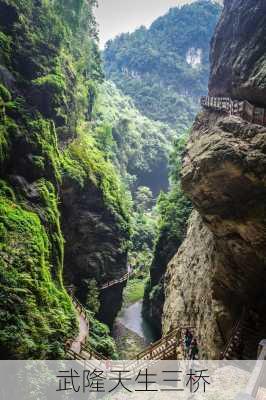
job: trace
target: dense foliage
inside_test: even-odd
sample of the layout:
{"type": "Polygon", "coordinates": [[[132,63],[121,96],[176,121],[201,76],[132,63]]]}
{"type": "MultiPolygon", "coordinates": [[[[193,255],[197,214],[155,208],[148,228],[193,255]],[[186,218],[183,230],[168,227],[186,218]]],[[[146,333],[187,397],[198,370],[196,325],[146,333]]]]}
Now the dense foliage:
{"type": "Polygon", "coordinates": [[[170,168],[171,186],[168,193],[161,193],[158,199],[157,204],[159,216],[159,235],[164,237],[165,241],[175,241],[177,248],[182,242],[186,229],[186,222],[191,210],[191,203],[184,194],[180,186],[180,175],[182,162],[181,160],[182,154],[185,149],[187,139],[187,135],[185,133],[175,141],[170,157],[170,168]]]}
{"type": "Polygon", "coordinates": [[[98,110],[108,110],[109,119],[102,120],[111,128],[103,141],[106,149],[108,145],[114,161],[119,167],[127,183],[134,193],[134,211],[132,221],[132,233],[131,262],[140,270],[147,270],[147,266],[151,264],[150,273],[151,278],[147,283],[145,292],[144,313],[154,325],[160,335],[161,333],[160,319],[164,300],[164,276],[167,265],[184,239],[187,219],[191,211],[191,205],[181,190],[179,177],[181,165],[181,156],[187,136],[180,133],[189,129],[199,108],[199,97],[207,92],[209,69],[209,53],[210,41],[222,7],[212,0],[198,0],[191,4],[172,9],[164,16],[157,19],[149,29],[141,27],[131,34],[122,34],[107,43],[103,56],[106,75],[113,83],[105,83],[102,87],[98,110]],[[154,198],[158,196],[156,207],[149,204],[149,193],[146,187],[153,189],[154,198]],[[174,141],[174,148],[170,157],[170,172],[168,167],[169,155],[174,141]],[[168,191],[168,174],[170,174],[170,187],[168,191]],[[116,89],[113,82],[121,91],[116,89]]]}
{"type": "Polygon", "coordinates": [[[95,131],[96,137],[99,147],[104,151],[115,164],[123,177],[126,184],[134,193],[139,186],[147,186],[152,190],[154,195],[158,194],[160,190],[166,190],[168,187],[168,162],[169,154],[173,140],[176,136],[176,132],[167,125],[160,122],[155,122],[144,116],[136,109],[131,99],[123,94],[112,82],[106,81],[101,85],[97,99],[93,117],[97,126],[100,125],[95,131]]]}
{"type": "Polygon", "coordinates": [[[153,307],[159,309],[163,306],[164,300],[164,276],[166,269],[168,263],[177,251],[185,236],[186,232],[186,224],[192,209],[192,205],[181,190],[180,183],[180,176],[182,151],[184,151],[187,138],[186,134],[180,137],[175,143],[170,159],[171,185],[170,190],[166,193],[161,193],[157,201],[158,224],[157,235],[154,251],[153,258],[150,269],[150,279],[147,283],[145,291],[143,311],[145,316],[151,321],[159,335],[161,334],[161,321],[160,319],[162,308],[158,314],[156,321],[153,317],[153,307]]]}
{"type": "Polygon", "coordinates": [[[50,1],[20,0],[0,0],[0,179],[0,284],[1,288],[0,337],[1,358],[60,358],[64,356],[64,346],[67,339],[77,335],[76,315],[70,299],[63,286],[63,274],[65,245],[60,212],[61,196],[67,182],[69,187],[82,189],[88,185],[97,189],[105,206],[114,217],[127,237],[129,220],[122,185],[111,163],[97,146],[92,133],[93,127],[90,123],[97,85],[103,79],[96,39],[97,35],[96,26],[92,10],[95,0],[54,0],[50,1]]]}
{"type": "Polygon", "coordinates": [[[70,333],[73,328],[75,321],[70,300],[62,290],[59,283],[61,279],[61,270],[52,271],[58,275],[58,285],[54,282],[51,276],[52,249],[48,236],[37,215],[27,210],[17,202],[14,193],[1,181],[0,194],[0,237],[1,241],[0,248],[1,259],[0,263],[1,291],[0,299],[1,305],[1,342],[2,350],[7,358],[19,358],[26,353],[29,358],[42,358],[49,354],[53,357],[54,354],[63,357],[61,338],[70,333]]]}
{"type": "Polygon", "coordinates": [[[141,27],[132,34],[122,34],[107,43],[104,53],[104,62],[107,78],[115,82],[124,93],[132,97],[139,110],[151,119],[161,121],[179,129],[189,128],[198,109],[198,97],[205,94],[207,90],[209,67],[209,44],[222,7],[210,0],[199,0],[190,5],[186,5],[180,8],[173,8],[164,16],[157,19],[149,29],[141,27]]]}

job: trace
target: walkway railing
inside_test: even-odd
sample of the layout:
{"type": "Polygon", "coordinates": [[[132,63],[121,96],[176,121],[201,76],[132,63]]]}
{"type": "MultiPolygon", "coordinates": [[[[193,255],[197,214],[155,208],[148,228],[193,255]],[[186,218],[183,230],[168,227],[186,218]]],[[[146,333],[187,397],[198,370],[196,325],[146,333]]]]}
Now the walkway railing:
{"type": "Polygon", "coordinates": [[[85,319],[89,328],[89,322],[86,308],[81,303],[73,294],[72,297],[72,301],[76,309],[79,314],[80,315],[85,319]]]}
{"type": "Polygon", "coordinates": [[[245,308],[243,308],[241,315],[239,319],[235,324],[232,331],[231,335],[225,348],[220,357],[223,360],[230,359],[237,346],[240,343],[241,339],[241,332],[245,318],[246,314],[245,308]]]}
{"type": "MultiPolygon", "coordinates": [[[[182,334],[186,329],[193,329],[189,327],[185,327],[183,328],[177,328],[173,329],[170,333],[156,342],[151,344],[149,347],[135,356],[134,359],[139,360],[159,360],[174,359],[176,355],[178,345],[179,345],[182,334]]],[[[75,352],[71,347],[75,339],[68,339],[66,346],[66,351],[67,355],[70,359],[79,360],[89,360],[93,359],[98,360],[107,360],[107,358],[93,349],[88,345],[82,343],[80,349],[79,353],[75,352]]],[[[89,324],[87,317],[87,312],[85,308],[73,294],[71,293],[72,300],[78,313],[83,317],[88,324],[89,324]]]]}
{"type": "Polygon", "coordinates": [[[135,356],[135,359],[140,360],[160,360],[175,359],[177,353],[177,349],[180,344],[180,340],[181,340],[185,331],[188,330],[192,332],[194,328],[192,327],[180,327],[173,329],[170,333],[159,340],[153,343],[146,349],[140,353],[135,356]]]}
{"type": "Polygon", "coordinates": [[[128,280],[130,276],[130,273],[128,272],[121,277],[121,278],[110,281],[100,287],[100,290],[103,290],[124,282],[128,280]]]}
{"type": "MultiPolygon", "coordinates": [[[[99,290],[103,290],[114,286],[120,283],[122,283],[128,280],[131,274],[130,272],[126,272],[121,278],[115,279],[104,284],[99,287],[99,290]]],[[[67,286],[66,289],[73,298],[74,298],[75,287],[73,286],[67,286]]]]}
{"type": "MultiPolygon", "coordinates": [[[[160,360],[175,359],[176,353],[182,337],[183,332],[188,329],[191,330],[195,328],[187,327],[180,327],[172,330],[169,334],[157,341],[153,343],[146,349],[135,356],[134,359],[146,361],[151,360],[160,360]]],[[[67,356],[71,359],[80,360],[107,360],[107,358],[93,349],[87,344],[81,343],[79,353],[73,350],[72,345],[76,340],[73,338],[67,341],[66,346],[66,352],[67,356]]],[[[74,295],[74,287],[70,285],[67,289],[72,299],[74,305],[78,313],[85,321],[87,323],[89,329],[89,323],[87,311],[86,309],[74,295]]],[[[124,281],[128,278],[130,274],[128,273],[118,280],[113,281],[109,283],[109,287],[112,282],[119,283],[124,281]]]]}
{"type": "Polygon", "coordinates": [[[213,97],[205,96],[201,98],[201,107],[207,108],[225,112],[231,115],[241,116],[245,120],[249,121],[249,122],[261,125],[266,126],[266,109],[257,107],[251,104],[245,100],[241,101],[237,100],[233,100],[229,98],[219,97],[213,97]]]}
{"type": "Polygon", "coordinates": [[[81,355],[82,353],[84,358],[85,356],[85,359],[104,360],[107,360],[107,357],[106,357],[102,354],[91,348],[93,347],[89,346],[91,345],[85,344],[81,346],[81,355]]]}
{"type": "Polygon", "coordinates": [[[136,360],[151,360],[156,359],[158,360],[163,359],[167,359],[168,356],[173,355],[176,353],[177,344],[178,344],[180,338],[176,338],[179,336],[180,329],[176,328],[167,335],[154,343],[153,343],[146,349],[135,356],[136,360]]]}

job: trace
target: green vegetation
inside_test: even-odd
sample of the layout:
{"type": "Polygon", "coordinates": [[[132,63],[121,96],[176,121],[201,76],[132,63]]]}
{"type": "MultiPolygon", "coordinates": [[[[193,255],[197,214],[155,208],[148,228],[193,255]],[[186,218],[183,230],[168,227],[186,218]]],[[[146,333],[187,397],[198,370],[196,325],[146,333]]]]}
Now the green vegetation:
{"type": "Polygon", "coordinates": [[[89,327],[89,333],[88,344],[95,350],[106,357],[113,359],[117,359],[116,346],[114,341],[110,335],[110,330],[108,326],[98,321],[95,316],[98,312],[100,308],[99,291],[96,279],[92,279],[87,281],[88,288],[88,292],[86,304],[86,308],[88,309],[88,313],[87,313],[90,326],[89,327]]]}
{"type": "Polygon", "coordinates": [[[52,279],[52,254],[49,239],[36,213],[27,211],[14,200],[8,200],[8,196],[14,198],[12,190],[1,183],[0,210],[0,261],[1,289],[0,300],[1,304],[0,323],[1,357],[22,359],[26,353],[29,358],[59,358],[63,356],[62,343],[74,333],[76,324],[72,305],[69,298],[62,288],[60,279],[62,271],[58,270],[58,279],[52,279]]]}
{"type": "Polygon", "coordinates": [[[54,185],[49,181],[44,180],[46,179],[42,179],[36,182],[36,189],[38,190],[40,197],[40,204],[42,208],[42,212],[44,213],[46,222],[46,229],[50,234],[50,248],[52,259],[52,265],[57,266],[57,267],[53,273],[57,278],[61,285],[63,285],[62,276],[63,267],[64,263],[64,239],[61,231],[60,220],[60,215],[58,207],[58,199],[55,190],[54,185]]]}
{"type": "Polygon", "coordinates": [[[164,301],[164,275],[166,271],[167,265],[177,251],[185,236],[186,232],[188,218],[192,210],[192,205],[181,190],[180,183],[181,157],[187,141],[187,134],[184,134],[176,141],[170,157],[170,167],[171,186],[168,193],[161,193],[158,198],[156,207],[158,216],[158,225],[153,257],[150,269],[150,279],[146,282],[143,307],[143,312],[146,318],[150,320],[159,335],[161,334],[161,321],[152,319],[152,309],[154,308],[158,310],[161,306],[161,313],[164,301]]]}
{"type": "Polygon", "coordinates": [[[99,311],[100,307],[99,295],[99,291],[97,283],[98,282],[94,279],[91,280],[87,282],[87,284],[88,289],[87,300],[85,304],[86,308],[88,308],[91,312],[95,314],[99,311]]]}
{"type": "Polygon", "coordinates": [[[136,207],[140,213],[144,213],[145,210],[151,209],[153,201],[153,198],[151,190],[147,187],[143,186],[139,186],[136,192],[135,197],[135,203],[136,207]]]}
{"type": "Polygon", "coordinates": [[[110,359],[117,359],[116,346],[114,341],[110,335],[110,330],[105,324],[101,323],[95,318],[93,314],[90,314],[89,318],[90,326],[90,333],[89,340],[88,344],[95,350],[106,357],[110,359]]]}
{"type": "MultiPolygon", "coordinates": [[[[209,69],[209,44],[221,10],[220,6],[212,1],[200,0],[188,5],[172,9],[164,16],[157,19],[148,30],[143,26],[131,34],[122,34],[107,43],[103,56],[104,60],[104,67],[108,81],[101,86],[94,113],[96,124],[100,122],[105,128],[98,142],[117,166],[127,186],[133,195],[132,231],[129,263],[146,277],[150,268],[151,279],[146,282],[144,308],[144,314],[149,318],[152,307],[158,308],[162,307],[164,300],[163,280],[166,267],[182,242],[186,232],[186,222],[191,210],[191,204],[181,191],[179,176],[181,164],[181,154],[185,145],[185,137],[180,134],[190,128],[199,107],[199,97],[207,92],[209,69]]],[[[139,299],[143,290],[142,281],[134,278],[129,283],[125,298],[131,301],[139,299]]],[[[159,332],[161,328],[159,320],[156,328],[159,332]]]]}
{"type": "MultiPolygon", "coordinates": [[[[64,358],[64,342],[77,334],[76,315],[69,297],[63,287],[63,274],[65,242],[60,211],[63,192],[66,184],[81,193],[84,188],[89,186],[99,193],[107,212],[112,215],[125,246],[129,230],[129,210],[131,206],[122,184],[102,143],[102,150],[94,137],[96,128],[91,121],[98,86],[103,78],[97,41],[97,29],[93,14],[94,0],[81,0],[74,2],[70,0],[37,1],[31,0],[0,0],[1,11],[0,24],[0,63],[4,81],[0,85],[0,278],[1,285],[0,306],[0,351],[2,358],[64,358]],[[5,12],[9,12],[10,20],[4,18],[5,12]]],[[[114,345],[107,329],[92,316],[91,340],[96,349],[110,355],[115,354],[114,345]]],[[[97,298],[94,304],[89,304],[90,308],[97,308],[97,298]]],[[[89,282],[89,287],[92,291],[93,282],[89,282]]]]}
{"type": "Polygon", "coordinates": [[[66,172],[70,171],[72,177],[83,184],[84,184],[84,178],[88,179],[97,187],[101,189],[106,206],[116,213],[117,217],[120,221],[121,227],[128,231],[129,229],[129,210],[130,206],[125,195],[125,190],[119,178],[119,176],[115,171],[114,167],[110,161],[106,159],[105,154],[97,148],[94,137],[89,135],[90,130],[89,126],[85,126],[81,125],[80,130],[78,130],[78,136],[69,146],[67,151],[68,159],[62,166],[66,166],[66,172]],[[69,170],[69,165],[73,168],[69,170]]]}
{"type": "Polygon", "coordinates": [[[129,261],[131,265],[135,268],[140,268],[147,272],[152,259],[152,254],[155,240],[156,236],[156,229],[157,217],[155,209],[143,212],[134,211],[132,217],[132,227],[131,244],[129,261]]]}
{"type": "Polygon", "coordinates": [[[124,306],[127,306],[136,302],[143,299],[144,295],[144,291],[145,287],[146,279],[143,279],[143,275],[139,277],[135,277],[130,279],[125,289],[123,294],[124,298],[124,306]]]}
{"type": "Polygon", "coordinates": [[[181,188],[180,183],[181,157],[186,145],[187,138],[187,134],[184,134],[175,142],[173,150],[170,156],[170,167],[171,187],[168,193],[161,193],[158,199],[157,204],[159,218],[159,222],[158,226],[159,230],[159,236],[163,236],[166,241],[175,243],[177,249],[183,241],[186,230],[186,222],[192,210],[192,206],[190,202],[184,194],[181,188]]]}
{"type": "Polygon", "coordinates": [[[2,100],[2,101],[6,102],[11,101],[11,95],[9,91],[4,85],[0,84],[0,96],[2,100]]]}
{"type": "Polygon", "coordinates": [[[161,189],[168,189],[168,158],[172,143],[176,136],[176,132],[165,124],[153,121],[142,115],[135,107],[131,99],[127,97],[111,82],[107,81],[101,85],[94,110],[94,116],[95,124],[99,127],[95,131],[96,140],[100,149],[104,150],[120,171],[125,183],[133,193],[140,186],[148,186],[156,196],[161,189]]]}
{"type": "MultiPolygon", "coordinates": [[[[129,261],[136,270],[125,293],[128,303],[142,298],[154,247],[155,257],[152,264],[150,285],[146,291],[149,300],[162,290],[162,275],[153,279],[153,271],[166,262],[155,258],[166,254],[166,259],[182,241],[191,204],[183,196],[178,179],[183,142],[177,140],[181,128],[189,126],[197,110],[196,97],[206,91],[209,40],[220,9],[209,1],[199,1],[192,5],[170,11],[168,15],[157,20],[148,31],[143,27],[131,35],[122,35],[108,44],[104,56],[107,76],[115,82],[122,92],[110,81],[104,82],[97,42],[97,28],[93,13],[96,0],[42,0],[0,0],[0,61],[2,81],[0,85],[0,256],[0,353],[3,358],[63,358],[65,341],[77,334],[76,314],[71,301],[63,286],[64,252],[75,238],[67,229],[61,215],[71,211],[72,199],[83,198],[89,190],[99,202],[101,212],[117,234],[118,251],[126,257],[126,250],[130,248],[129,261]],[[201,65],[192,67],[185,61],[191,46],[202,51],[201,65]],[[168,173],[169,153],[175,140],[175,151],[171,157],[172,168],[171,191],[160,194],[156,208],[154,199],[162,190],[167,191],[169,186],[168,173]],[[128,242],[130,230],[132,234],[130,247],[128,242]]],[[[95,280],[107,264],[102,255],[92,268],[81,277],[81,286],[85,281],[87,290],[84,296],[90,320],[90,333],[89,344],[97,351],[113,358],[118,357],[108,328],[95,318],[99,309],[99,294],[95,280]],[[96,277],[89,275],[93,269],[96,277]]],[[[90,204],[92,211],[98,213],[97,204],[90,204]]]]}
{"type": "Polygon", "coordinates": [[[164,16],[157,19],[148,30],[143,26],[131,34],[122,34],[107,43],[104,53],[104,62],[107,78],[112,80],[125,94],[130,96],[141,113],[154,120],[166,123],[180,131],[189,128],[198,109],[198,97],[205,94],[207,89],[209,66],[209,44],[222,7],[212,1],[200,0],[180,8],[173,8],[164,16]],[[194,64],[188,63],[190,53],[196,56],[199,51],[200,64],[194,64]]]}

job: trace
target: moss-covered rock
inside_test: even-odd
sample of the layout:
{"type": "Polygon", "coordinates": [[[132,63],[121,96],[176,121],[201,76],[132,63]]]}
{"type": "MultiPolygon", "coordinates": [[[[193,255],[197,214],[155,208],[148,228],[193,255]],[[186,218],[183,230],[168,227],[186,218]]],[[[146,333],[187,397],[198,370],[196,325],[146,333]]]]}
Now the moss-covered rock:
{"type": "MultiPolygon", "coordinates": [[[[81,265],[79,255],[75,251],[79,240],[84,241],[82,257],[87,259],[96,247],[101,254],[92,269],[87,264],[83,274],[87,280],[101,276],[103,262],[107,277],[123,275],[126,265],[129,224],[122,186],[113,167],[96,145],[92,133],[93,127],[90,120],[98,83],[102,78],[99,53],[95,39],[95,23],[92,11],[93,2],[79,1],[79,5],[71,1],[0,0],[0,244],[0,325],[0,356],[7,358],[63,358],[65,340],[77,334],[76,318],[71,301],[63,287],[63,276],[71,277],[71,269],[81,265]],[[90,243],[88,232],[98,204],[104,228],[96,224],[93,230],[94,244],[90,243]],[[79,217],[72,226],[68,226],[68,215],[76,216],[77,203],[73,199],[82,199],[86,211],[78,209],[79,217]],[[108,237],[102,236],[106,229],[112,232],[108,237]],[[85,230],[79,235],[85,225],[85,230]]],[[[105,331],[102,342],[100,333],[94,337],[94,344],[100,341],[103,350],[107,347],[106,354],[112,354],[113,348],[105,331]]],[[[74,279],[78,290],[85,284],[81,279],[74,279]]]]}
{"type": "Polygon", "coordinates": [[[1,358],[22,358],[26,356],[32,358],[53,358],[62,357],[64,353],[63,342],[75,332],[75,316],[72,304],[62,285],[61,276],[62,271],[57,270],[57,279],[52,279],[52,257],[49,237],[41,223],[37,213],[30,212],[18,204],[13,197],[12,190],[2,184],[0,199],[0,260],[1,292],[0,296],[1,308],[0,328],[1,358]]]}

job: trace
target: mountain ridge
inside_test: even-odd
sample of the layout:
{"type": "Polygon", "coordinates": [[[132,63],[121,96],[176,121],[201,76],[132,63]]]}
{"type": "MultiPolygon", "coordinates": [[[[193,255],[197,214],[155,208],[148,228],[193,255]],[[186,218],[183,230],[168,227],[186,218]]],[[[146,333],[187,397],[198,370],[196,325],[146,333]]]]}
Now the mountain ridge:
{"type": "Polygon", "coordinates": [[[132,97],[136,106],[143,114],[152,119],[167,123],[173,128],[182,131],[191,125],[194,117],[199,108],[199,97],[207,92],[209,64],[209,44],[222,7],[210,1],[200,0],[189,5],[185,5],[180,8],[171,8],[167,14],[155,20],[149,28],[141,27],[131,34],[122,34],[107,43],[103,55],[105,72],[108,79],[113,80],[124,93],[132,97]]]}

